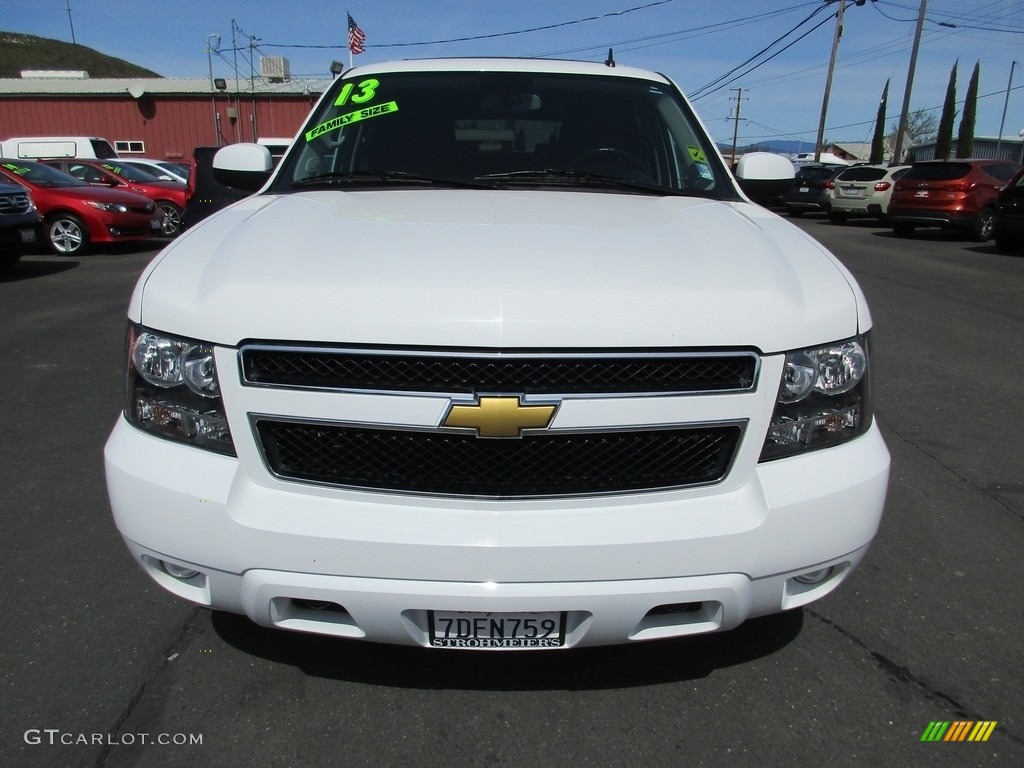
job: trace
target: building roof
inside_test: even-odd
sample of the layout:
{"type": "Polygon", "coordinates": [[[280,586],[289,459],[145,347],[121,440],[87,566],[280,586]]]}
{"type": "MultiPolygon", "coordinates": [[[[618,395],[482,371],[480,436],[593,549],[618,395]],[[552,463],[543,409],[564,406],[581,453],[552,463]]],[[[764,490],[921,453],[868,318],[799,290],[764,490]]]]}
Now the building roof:
{"type": "MultiPolygon", "coordinates": [[[[145,95],[208,95],[214,92],[209,78],[62,78],[48,76],[44,78],[0,78],[0,96],[105,96],[129,93],[137,99],[145,95]]],[[[330,78],[298,78],[275,82],[259,77],[252,79],[226,79],[227,89],[220,93],[302,95],[322,93],[331,83],[330,78]]]]}

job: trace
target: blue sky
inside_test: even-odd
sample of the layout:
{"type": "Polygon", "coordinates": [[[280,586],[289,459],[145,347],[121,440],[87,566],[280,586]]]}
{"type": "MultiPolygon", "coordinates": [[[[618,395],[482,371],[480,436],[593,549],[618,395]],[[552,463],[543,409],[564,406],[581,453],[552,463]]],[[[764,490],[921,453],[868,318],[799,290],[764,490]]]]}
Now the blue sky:
{"type": "MultiPolygon", "coordinates": [[[[258,54],[288,57],[293,75],[326,75],[332,60],[348,61],[345,15],[350,12],[367,36],[365,53],[354,57],[355,64],[432,56],[547,56],[603,61],[612,46],[617,62],[665,72],[693,97],[696,107],[716,140],[732,141],[736,88],[742,88],[739,143],[795,138],[812,146],[817,131],[835,25],[836,0],[716,0],[592,0],[572,3],[532,0],[391,0],[332,2],[232,0],[140,0],[127,6],[120,0],[3,0],[0,29],[71,41],[72,23],[76,42],[169,76],[207,78],[211,59],[215,77],[233,77],[232,21],[240,46],[257,37],[258,54]],[[207,57],[207,39],[219,33],[221,54],[207,57]],[[781,38],[777,44],[745,66],[740,65],[781,38]]],[[[976,135],[998,136],[1013,59],[1017,60],[1002,136],[1015,138],[1024,127],[1024,2],[1020,0],[929,0],[910,108],[941,110],[950,71],[959,59],[957,98],[963,100],[974,63],[981,65],[976,135]]],[[[887,122],[892,123],[902,106],[919,0],[878,0],[859,7],[848,1],[826,123],[827,141],[870,141],[882,88],[891,79],[887,122]]]]}

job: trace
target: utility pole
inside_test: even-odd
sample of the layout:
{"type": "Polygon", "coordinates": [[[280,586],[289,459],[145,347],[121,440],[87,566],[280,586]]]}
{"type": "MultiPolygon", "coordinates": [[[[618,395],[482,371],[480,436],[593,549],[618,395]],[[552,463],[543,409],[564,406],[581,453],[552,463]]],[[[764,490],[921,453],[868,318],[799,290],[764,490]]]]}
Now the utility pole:
{"type": "Polygon", "coordinates": [[[830,96],[832,82],[840,39],[843,32],[843,25],[845,0],[838,0],[838,10],[836,14],[836,23],[830,60],[828,70],[815,147],[815,162],[820,162],[821,152],[824,136],[826,118],[830,96]]]}
{"type": "Polygon", "coordinates": [[[70,29],[71,29],[72,43],[76,44],[75,32],[74,31],[73,22],[70,5],[70,0],[66,0],[66,8],[69,19],[70,29]]]}
{"type": "Polygon", "coordinates": [[[216,40],[216,46],[219,48],[221,38],[219,34],[214,33],[207,37],[207,47],[209,78],[214,139],[218,146],[221,144],[217,109],[216,106],[216,92],[212,67],[212,56],[214,48],[214,40],[216,40]]]}
{"type": "Polygon", "coordinates": [[[995,150],[995,158],[999,160],[1000,154],[1000,149],[1002,140],[1009,97],[1012,86],[1014,71],[1017,62],[1012,60],[1008,84],[1005,97],[999,133],[995,150]]]}
{"type": "Polygon", "coordinates": [[[732,151],[731,160],[732,164],[736,164],[736,158],[738,135],[738,128],[740,117],[740,112],[742,97],[742,93],[743,89],[741,88],[730,89],[737,92],[735,99],[736,105],[733,117],[734,121],[734,132],[732,146],[732,151]]]}
{"type": "Polygon", "coordinates": [[[252,103],[250,117],[251,139],[254,144],[258,139],[258,132],[256,114],[256,106],[254,56],[254,50],[256,43],[261,40],[250,34],[249,49],[250,73],[250,86],[252,103]]]}
{"type": "Polygon", "coordinates": [[[900,163],[903,145],[908,123],[910,103],[914,77],[926,10],[927,0],[921,0],[910,61],[900,120],[893,157],[893,163],[900,163]]]}

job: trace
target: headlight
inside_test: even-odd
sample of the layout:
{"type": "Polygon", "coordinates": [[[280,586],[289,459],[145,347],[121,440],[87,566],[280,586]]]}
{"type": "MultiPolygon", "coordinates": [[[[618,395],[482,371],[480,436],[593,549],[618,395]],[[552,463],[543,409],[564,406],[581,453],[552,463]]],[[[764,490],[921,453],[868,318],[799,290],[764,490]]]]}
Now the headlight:
{"type": "Polygon", "coordinates": [[[837,445],[864,433],[871,424],[872,416],[869,397],[867,336],[812,348],[787,353],[776,405],[760,459],[764,461],[781,458],[809,450],[837,445]]]}
{"type": "Polygon", "coordinates": [[[129,211],[128,207],[122,204],[94,201],[86,201],[86,204],[97,209],[109,212],[126,213],[129,211]]]}
{"type": "Polygon", "coordinates": [[[234,448],[219,391],[213,346],[201,342],[173,337],[131,325],[128,332],[127,349],[127,388],[128,400],[125,413],[130,423],[147,432],[217,452],[234,455],[234,448]]]}

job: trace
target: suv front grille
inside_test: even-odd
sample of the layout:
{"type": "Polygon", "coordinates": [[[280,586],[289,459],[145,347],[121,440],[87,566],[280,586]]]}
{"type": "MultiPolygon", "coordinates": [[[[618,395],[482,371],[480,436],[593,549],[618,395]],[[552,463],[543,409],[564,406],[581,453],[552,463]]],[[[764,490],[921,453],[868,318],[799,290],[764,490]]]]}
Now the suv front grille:
{"type": "Polygon", "coordinates": [[[0,214],[19,214],[28,212],[31,206],[28,193],[10,193],[8,194],[0,194],[0,214]]]}
{"type": "Polygon", "coordinates": [[[354,488],[425,494],[496,498],[554,497],[675,488],[720,481],[727,473],[740,438],[741,427],[737,424],[595,433],[532,433],[518,439],[483,439],[464,434],[294,422],[259,417],[254,424],[269,469],[280,478],[354,488]]]}
{"type": "Polygon", "coordinates": [[[481,392],[514,392],[528,394],[587,394],[739,391],[752,389],[757,373],[758,356],[749,352],[707,353],[644,352],[640,351],[618,354],[594,353],[550,353],[486,352],[459,354],[448,353],[267,347],[252,345],[241,348],[242,373],[245,384],[291,388],[313,388],[458,394],[481,392]]]}

